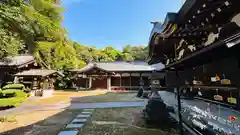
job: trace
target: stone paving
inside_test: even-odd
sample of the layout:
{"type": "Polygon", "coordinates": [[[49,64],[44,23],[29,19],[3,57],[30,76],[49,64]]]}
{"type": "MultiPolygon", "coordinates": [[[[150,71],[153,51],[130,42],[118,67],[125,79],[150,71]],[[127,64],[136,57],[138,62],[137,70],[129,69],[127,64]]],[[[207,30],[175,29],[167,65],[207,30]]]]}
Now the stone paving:
{"type": "Polygon", "coordinates": [[[145,102],[143,101],[133,101],[129,102],[112,102],[96,103],[74,103],[72,104],[67,108],[72,109],[83,109],[87,108],[85,109],[90,108],[110,108],[125,107],[133,107],[144,106],[145,104],[145,102]]]}
{"type": "Polygon", "coordinates": [[[95,109],[84,109],[83,112],[81,112],[78,116],[77,114],[76,118],[71,121],[72,122],[66,125],[66,127],[57,135],[77,135],[81,130],[83,127],[88,118],[89,118],[94,110],[95,109]]]}
{"type": "Polygon", "coordinates": [[[91,108],[104,108],[121,107],[132,107],[143,106],[144,104],[144,102],[142,101],[138,101],[136,102],[115,102],[97,103],[80,103],[70,104],[72,105],[67,108],[72,109],[83,109],[83,111],[79,114],[76,117],[76,118],[71,121],[72,122],[66,125],[66,127],[57,135],[78,135],[81,130],[84,126],[85,122],[87,122],[88,118],[92,116],[91,115],[93,112],[95,110],[91,108]]]}

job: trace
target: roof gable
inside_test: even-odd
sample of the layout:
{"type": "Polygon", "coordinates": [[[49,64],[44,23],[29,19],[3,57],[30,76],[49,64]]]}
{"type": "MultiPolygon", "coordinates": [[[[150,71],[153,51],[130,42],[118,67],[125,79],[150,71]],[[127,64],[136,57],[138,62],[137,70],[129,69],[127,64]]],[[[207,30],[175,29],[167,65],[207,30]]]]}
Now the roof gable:
{"type": "MultiPolygon", "coordinates": [[[[145,65],[147,64],[143,62],[132,62],[119,61],[115,62],[102,62],[90,63],[83,68],[81,69],[74,69],[69,71],[76,72],[86,72],[94,68],[97,68],[104,71],[109,72],[151,72],[155,70],[156,70],[156,68],[149,65],[145,65]]],[[[162,67],[159,67],[159,69],[161,68],[162,70],[162,67]]]]}
{"type": "Polygon", "coordinates": [[[51,70],[37,69],[32,69],[30,70],[25,71],[15,74],[15,76],[39,76],[43,77],[51,75],[56,74],[60,76],[62,76],[64,75],[59,72],[55,70],[51,70]]]}
{"type": "Polygon", "coordinates": [[[16,66],[18,67],[23,65],[28,64],[35,62],[34,59],[34,57],[30,55],[24,55],[20,56],[8,57],[0,61],[0,66],[16,66]]]}

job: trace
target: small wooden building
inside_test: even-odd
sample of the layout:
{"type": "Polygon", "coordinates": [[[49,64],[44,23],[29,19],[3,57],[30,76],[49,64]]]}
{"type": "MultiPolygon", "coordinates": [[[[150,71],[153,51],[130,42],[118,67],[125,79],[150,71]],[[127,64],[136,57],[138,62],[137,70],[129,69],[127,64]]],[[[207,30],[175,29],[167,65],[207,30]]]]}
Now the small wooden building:
{"type": "Polygon", "coordinates": [[[73,79],[77,87],[83,87],[91,89],[98,89],[119,90],[137,90],[140,88],[141,84],[140,85],[140,80],[142,80],[144,89],[146,89],[146,90],[150,89],[149,78],[154,70],[156,69],[146,64],[141,63],[125,62],[99,62],[97,63],[89,63],[88,65],[81,69],[74,69],[69,71],[74,75],[73,79]]]}
{"type": "Polygon", "coordinates": [[[28,70],[21,72],[20,72],[14,75],[18,78],[19,83],[21,83],[23,84],[28,88],[34,92],[39,90],[42,95],[44,96],[48,96],[52,95],[52,93],[54,89],[54,83],[56,78],[60,76],[60,77],[64,75],[55,70],[37,69],[30,69],[32,70],[28,70]]]}
{"type": "Polygon", "coordinates": [[[0,84],[8,82],[13,82],[14,80],[14,74],[18,73],[19,72],[23,72],[21,71],[32,69],[37,69],[41,67],[35,62],[35,61],[34,57],[30,55],[22,55],[20,56],[8,57],[2,60],[0,60],[0,84]]]}

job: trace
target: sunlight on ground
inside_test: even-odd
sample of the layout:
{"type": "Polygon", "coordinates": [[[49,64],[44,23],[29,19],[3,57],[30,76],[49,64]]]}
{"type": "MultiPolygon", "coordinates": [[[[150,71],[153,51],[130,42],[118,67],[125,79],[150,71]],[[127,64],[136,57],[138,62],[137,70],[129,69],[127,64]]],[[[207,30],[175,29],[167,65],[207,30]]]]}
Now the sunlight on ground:
{"type": "MultiPolygon", "coordinates": [[[[8,122],[0,123],[0,135],[2,132],[11,131],[10,135],[14,134],[11,132],[18,132],[13,129],[15,129],[19,128],[26,130],[30,130],[24,135],[32,135],[37,134],[39,135],[40,129],[45,133],[46,132],[50,132],[53,130],[59,130],[73,118],[76,115],[71,113],[72,111],[68,110],[60,109],[56,109],[54,110],[34,111],[26,111],[18,112],[11,114],[15,117],[16,121],[14,122],[8,122]],[[49,128],[44,127],[47,121],[49,128]],[[52,127],[52,129],[48,129],[52,126],[51,125],[56,127],[52,127]],[[39,126],[38,122],[42,124],[39,126]]],[[[94,96],[104,94],[107,92],[103,91],[87,91],[75,92],[55,91],[52,97],[46,98],[41,99],[29,100],[24,103],[24,105],[45,105],[50,104],[65,103],[69,103],[70,101],[70,97],[77,96],[81,97],[84,96],[94,96]]],[[[55,134],[60,131],[55,131],[54,134],[55,134]]],[[[78,111],[79,110],[75,110],[73,111],[78,111]]],[[[19,129],[19,133],[20,131],[21,133],[20,129],[19,129]]]]}
{"type": "Polygon", "coordinates": [[[70,98],[74,96],[80,96],[78,97],[85,96],[92,96],[101,95],[107,93],[104,91],[88,91],[72,92],[56,91],[54,92],[52,97],[45,98],[34,100],[29,100],[24,103],[25,104],[32,105],[36,105],[41,104],[39,105],[48,104],[64,103],[68,103],[70,102],[70,98]]]}
{"type": "Polygon", "coordinates": [[[73,119],[77,116],[81,110],[69,110],[57,109],[59,110],[44,111],[40,111],[26,112],[16,115],[17,122],[7,123],[0,123],[0,134],[9,135],[23,135],[21,134],[28,135],[55,135],[61,131],[61,129],[73,119]]]}
{"type": "Polygon", "coordinates": [[[3,132],[18,128],[30,125],[42,120],[46,119],[47,118],[57,114],[65,110],[52,110],[50,111],[37,111],[27,112],[23,112],[19,114],[17,114],[15,115],[16,119],[16,122],[11,122],[1,123],[0,126],[0,131],[3,132]]]}

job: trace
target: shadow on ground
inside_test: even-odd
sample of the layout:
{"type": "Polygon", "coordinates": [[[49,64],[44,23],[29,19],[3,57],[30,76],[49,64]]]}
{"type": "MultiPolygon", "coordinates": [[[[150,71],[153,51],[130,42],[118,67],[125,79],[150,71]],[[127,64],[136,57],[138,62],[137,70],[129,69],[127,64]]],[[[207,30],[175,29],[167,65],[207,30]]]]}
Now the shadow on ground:
{"type": "MultiPolygon", "coordinates": [[[[52,109],[48,107],[47,109],[43,107],[39,106],[29,106],[26,110],[19,110],[18,108],[14,108],[18,110],[10,113],[10,112],[5,115],[8,115],[12,113],[18,117],[20,114],[22,118],[20,120],[16,118],[18,120],[15,122],[0,123],[0,135],[56,135],[68,124],[81,112],[81,109],[62,109],[54,107],[53,109],[52,109]],[[40,109],[36,110],[35,110],[30,107],[36,108],[36,107],[40,109]],[[42,115],[48,114],[46,113],[50,113],[47,117],[42,115]],[[19,113],[17,112],[22,112],[23,111],[24,114],[19,113]],[[45,119],[41,120],[42,117],[45,117],[45,119]],[[22,122],[26,119],[27,122],[22,122]]],[[[126,101],[130,96],[125,93],[124,95],[120,94],[121,96],[117,96],[118,94],[111,94],[106,96],[100,95],[96,96],[76,97],[71,98],[71,101],[68,107],[72,106],[72,104],[81,103],[82,101],[86,103],[86,102],[90,101],[95,102],[99,102],[112,101],[113,98],[115,100],[113,101],[118,101],[122,99],[125,99],[122,101],[126,101]]],[[[88,107],[91,108],[91,106],[88,107]]]]}
{"type": "MultiPolygon", "coordinates": [[[[164,131],[152,131],[153,134],[146,133],[149,131],[144,123],[143,119],[139,117],[141,117],[140,112],[143,107],[138,108],[130,107],[126,107],[122,106],[124,107],[118,109],[114,108],[106,109],[96,109],[93,115],[88,122],[81,133],[83,135],[97,135],[107,135],[121,135],[115,132],[121,133],[125,133],[124,129],[129,130],[127,135],[133,135],[137,134],[141,135],[155,135],[155,133],[159,135],[165,135],[164,131]],[[115,121],[120,122],[117,129],[115,126],[111,125],[111,128],[106,128],[110,125],[104,125],[100,126],[92,121],[115,121]],[[125,125],[126,122],[129,125],[125,125]]],[[[5,132],[0,132],[0,135],[56,135],[80,113],[82,109],[78,108],[74,109],[61,109],[53,108],[56,110],[52,110],[48,108],[48,109],[44,110],[30,111],[25,111],[22,120],[18,120],[17,122],[9,123],[0,123],[0,130],[5,132]],[[39,120],[48,112],[50,113],[44,120],[39,120]],[[25,119],[29,122],[22,123],[25,119]],[[33,120],[32,123],[28,121],[33,120]],[[35,116],[34,113],[38,113],[35,116]],[[21,127],[18,126],[21,125],[21,127]]],[[[89,103],[104,102],[110,102],[107,104],[110,104],[118,101],[122,102],[131,100],[136,101],[135,99],[133,100],[135,94],[123,93],[125,94],[113,94],[107,95],[109,94],[95,96],[79,97],[72,97],[69,106],[70,107],[77,104],[91,102],[89,103]]],[[[126,104],[130,104],[127,101],[126,104]]],[[[92,108],[90,105],[88,108],[92,108]]]]}
{"type": "MultiPolygon", "coordinates": [[[[0,135],[57,135],[66,124],[70,123],[73,118],[79,113],[79,110],[63,110],[63,111],[56,114],[45,119],[29,125],[20,127],[21,128],[16,128],[8,131],[2,132],[1,131],[0,135]]],[[[15,122],[13,123],[6,123],[7,126],[13,126],[13,127],[20,124],[20,122],[15,122]]],[[[37,111],[41,113],[43,113],[47,111],[48,110],[45,110],[41,111],[37,111]]],[[[2,123],[3,125],[0,124],[1,129],[3,129],[4,123],[2,123]]],[[[28,115],[27,113],[24,115],[28,115]]]]}

